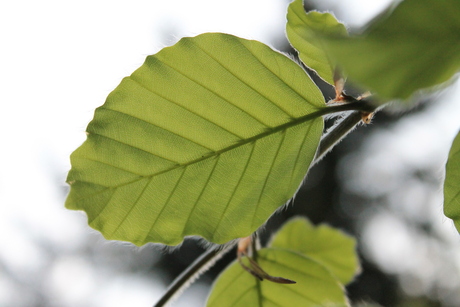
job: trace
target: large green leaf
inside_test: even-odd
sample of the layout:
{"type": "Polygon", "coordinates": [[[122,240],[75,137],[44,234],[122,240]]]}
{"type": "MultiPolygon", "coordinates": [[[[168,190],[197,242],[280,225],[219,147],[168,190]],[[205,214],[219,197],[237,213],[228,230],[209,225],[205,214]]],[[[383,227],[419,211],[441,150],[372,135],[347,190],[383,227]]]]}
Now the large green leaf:
{"type": "Polygon", "coordinates": [[[285,56],[260,43],[224,34],[211,33],[182,39],[177,44],[147,58],[145,63],[112,92],[103,106],[99,107],[87,129],[88,139],[71,156],[72,168],[68,176],[71,189],[66,204],[67,208],[86,211],[89,224],[109,239],[125,240],[141,245],[151,241],[173,245],[180,243],[185,236],[198,235],[216,243],[223,243],[236,238],[250,235],[279,207],[292,197],[305,175],[314,156],[323,128],[323,120],[319,116],[324,105],[324,98],[319,90],[299,66],[285,56]]]}
{"type": "Polygon", "coordinates": [[[360,269],[358,257],[356,251],[356,243],[355,239],[338,230],[326,225],[321,225],[316,227],[307,220],[303,218],[295,218],[284,225],[280,231],[274,237],[270,245],[272,247],[288,249],[301,253],[317,261],[326,267],[344,284],[349,283],[360,269]]]}
{"type": "Polygon", "coordinates": [[[379,16],[362,35],[339,39],[331,39],[328,45],[330,54],[335,58],[351,79],[373,91],[384,98],[408,98],[417,90],[440,84],[450,79],[460,68],[460,0],[404,0],[395,9],[379,16]]]}
{"type": "Polygon", "coordinates": [[[267,281],[260,281],[243,269],[239,263],[235,261],[220,275],[214,286],[207,303],[207,307],[236,307],[257,306],[261,307],[324,306],[348,306],[343,287],[329,271],[322,265],[304,255],[286,250],[268,248],[258,251],[258,263],[267,273],[273,276],[281,276],[296,281],[296,284],[280,284],[267,281]]]}
{"type": "Polygon", "coordinates": [[[444,211],[445,215],[453,220],[456,227],[460,233],[460,132],[456,137],[451,148],[446,166],[446,176],[444,184],[444,211]]]}
{"type": "Polygon", "coordinates": [[[334,84],[334,75],[336,68],[335,64],[328,55],[323,44],[323,36],[337,36],[342,37],[348,35],[345,26],[337,21],[335,17],[329,13],[322,13],[315,11],[306,13],[303,6],[303,0],[295,0],[289,5],[288,9],[286,31],[288,39],[294,48],[299,52],[299,56],[303,63],[314,71],[323,79],[330,84],[334,84]]]}

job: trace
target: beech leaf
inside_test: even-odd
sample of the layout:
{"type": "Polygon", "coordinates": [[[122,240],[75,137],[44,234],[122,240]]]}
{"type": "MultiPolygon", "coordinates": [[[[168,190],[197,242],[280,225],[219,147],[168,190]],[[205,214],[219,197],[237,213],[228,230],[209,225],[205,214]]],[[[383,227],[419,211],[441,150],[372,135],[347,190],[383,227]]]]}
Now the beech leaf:
{"type": "Polygon", "coordinates": [[[88,138],[71,156],[72,167],[67,178],[71,188],[66,204],[66,208],[86,211],[89,225],[98,230],[108,239],[128,241],[140,246],[151,241],[176,246],[186,237],[196,235],[218,244],[250,235],[276,210],[291,198],[301,183],[315,154],[323,128],[322,109],[326,106],[321,92],[299,65],[280,53],[259,42],[219,33],[208,33],[190,38],[183,38],[176,44],[148,57],[143,65],[117,87],[108,97],[104,105],[97,109],[87,129],[88,138]]]}
{"type": "Polygon", "coordinates": [[[446,176],[444,184],[444,214],[453,220],[456,227],[460,233],[460,133],[458,133],[454,141],[449,154],[448,160],[446,164],[446,176]]]}

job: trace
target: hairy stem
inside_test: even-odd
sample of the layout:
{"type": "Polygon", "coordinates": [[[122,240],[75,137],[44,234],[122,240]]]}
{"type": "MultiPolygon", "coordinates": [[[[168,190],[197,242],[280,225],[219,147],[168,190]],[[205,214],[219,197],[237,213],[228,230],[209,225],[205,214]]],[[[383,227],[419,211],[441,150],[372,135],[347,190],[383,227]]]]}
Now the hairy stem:
{"type": "Polygon", "coordinates": [[[211,267],[216,262],[226,253],[233,248],[234,244],[229,244],[220,249],[218,248],[210,249],[205,252],[201,255],[184,271],[176,278],[168,288],[166,292],[154,306],[155,307],[161,307],[165,306],[170,303],[183,291],[197,278],[211,267]]]}
{"type": "Polygon", "coordinates": [[[314,161],[312,162],[312,166],[318,162],[338,143],[350,132],[361,122],[362,118],[362,113],[358,111],[355,111],[350,114],[342,119],[327,132],[322,138],[319,145],[314,161]]]}
{"type": "Polygon", "coordinates": [[[354,110],[352,112],[341,119],[338,119],[334,125],[325,133],[320,142],[315,158],[310,167],[317,163],[336,145],[359,124],[363,121],[363,114],[368,114],[376,112],[379,108],[370,103],[366,100],[357,100],[352,97],[347,96],[347,99],[351,99],[352,102],[332,107],[333,108],[342,107],[353,107],[348,110],[354,110]]]}
{"type": "Polygon", "coordinates": [[[345,100],[345,103],[338,104],[331,106],[326,107],[324,111],[323,110],[323,115],[336,113],[350,111],[370,112],[374,112],[377,108],[366,100],[359,100],[353,99],[351,100],[345,100]]]}

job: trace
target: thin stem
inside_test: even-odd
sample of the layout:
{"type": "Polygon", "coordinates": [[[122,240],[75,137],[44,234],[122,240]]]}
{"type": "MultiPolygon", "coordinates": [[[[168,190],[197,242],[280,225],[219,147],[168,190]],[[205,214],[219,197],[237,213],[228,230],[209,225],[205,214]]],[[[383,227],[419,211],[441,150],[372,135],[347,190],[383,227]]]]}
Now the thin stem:
{"type": "Polygon", "coordinates": [[[334,126],[323,136],[321,140],[314,160],[312,166],[318,162],[339,142],[350,132],[362,121],[362,112],[356,111],[350,114],[342,119],[339,123],[334,126]]]}
{"type": "MultiPolygon", "coordinates": [[[[315,158],[311,166],[315,165],[318,162],[338,143],[359,124],[363,121],[363,114],[367,114],[376,112],[379,108],[370,103],[366,99],[358,100],[348,96],[346,97],[354,102],[344,104],[344,106],[352,105],[353,107],[358,106],[360,108],[353,108],[354,112],[347,115],[341,119],[337,120],[335,124],[328,130],[322,138],[319,145],[315,158]]],[[[336,107],[342,106],[341,104],[336,107]]]]}
{"type": "Polygon", "coordinates": [[[169,303],[179,294],[186,288],[197,278],[208,269],[226,253],[231,250],[234,245],[230,244],[220,249],[217,248],[208,250],[201,255],[184,271],[175,279],[169,287],[166,292],[154,306],[155,307],[162,307],[169,303]]]}
{"type": "Polygon", "coordinates": [[[326,107],[324,111],[323,110],[323,115],[342,112],[351,111],[372,112],[376,111],[376,107],[368,102],[367,100],[361,100],[351,99],[353,100],[345,101],[347,103],[338,104],[331,106],[326,107]]]}

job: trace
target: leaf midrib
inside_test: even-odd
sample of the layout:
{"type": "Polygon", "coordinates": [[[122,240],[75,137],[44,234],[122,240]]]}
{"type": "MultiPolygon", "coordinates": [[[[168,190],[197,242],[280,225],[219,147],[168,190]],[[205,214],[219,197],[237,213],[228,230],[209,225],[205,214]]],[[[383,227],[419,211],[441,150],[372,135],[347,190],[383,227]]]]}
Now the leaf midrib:
{"type": "MultiPolygon", "coordinates": [[[[143,179],[148,178],[152,178],[174,170],[180,168],[189,166],[214,157],[218,156],[236,148],[240,147],[279,132],[283,130],[291,128],[322,116],[329,113],[326,106],[322,108],[318,108],[317,111],[313,112],[297,118],[284,124],[268,129],[264,132],[258,134],[252,137],[248,138],[229,146],[217,151],[212,152],[199,158],[192,160],[186,163],[178,164],[161,171],[159,171],[153,174],[140,177],[130,181],[111,187],[107,187],[107,189],[116,189],[136,182],[143,179]]],[[[106,189],[96,193],[88,195],[79,199],[80,200],[97,195],[106,191],[106,189]]]]}

